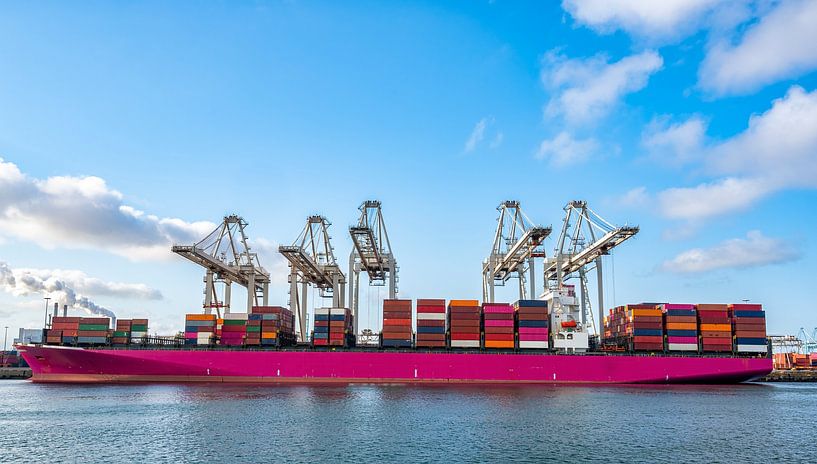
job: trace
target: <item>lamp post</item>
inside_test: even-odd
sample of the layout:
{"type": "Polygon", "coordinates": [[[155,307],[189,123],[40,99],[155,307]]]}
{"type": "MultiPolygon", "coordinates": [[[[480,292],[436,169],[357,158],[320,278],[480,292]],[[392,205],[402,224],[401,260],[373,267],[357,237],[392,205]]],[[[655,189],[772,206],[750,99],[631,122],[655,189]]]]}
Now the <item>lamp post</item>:
{"type": "Polygon", "coordinates": [[[4,344],[3,348],[2,359],[2,366],[5,366],[6,354],[7,340],[8,326],[5,326],[4,344]]]}
{"type": "Polygon", "coordinates": [[[49,307],[49,302],[51,298],[50,297],[46,297],[44,298],[45,302],[45,314],[44,327],[42,328],[47,328],[48,319],[49,307]]]}

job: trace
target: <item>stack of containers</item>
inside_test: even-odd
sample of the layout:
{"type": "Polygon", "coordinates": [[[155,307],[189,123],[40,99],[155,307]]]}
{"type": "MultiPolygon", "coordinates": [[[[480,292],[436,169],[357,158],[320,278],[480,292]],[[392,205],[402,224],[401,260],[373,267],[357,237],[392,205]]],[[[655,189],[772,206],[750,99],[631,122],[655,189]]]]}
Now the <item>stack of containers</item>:
{"type": "Polygon", "coordinates": [[[411,348],[412,344],[412,300],[385,299],[383,303],[383,326],[381,336],[381,346],[388,347],[411,348]]]}
{"type": "Polygon", "coordinates": [[[437,348],[446,346],[445,338],[446,326],[446,311],[445,300],[441,299],[417,299],[417,325],[415,347],[437,348]]]}
{"type": "Polygon", "coordinates": [[[116,324],[111,341],[113,345],[114,344],[119,345],[124,345],[130,342],[132,326],[132,320],[128,319],[117,319],[116,324]]]}
{"type": "Polygon", "coordinates": [[[517,317],[519,349],[545,349],[549,348],[549,315],[547,301],[539,300],[519,300],[514,305],[517,317]]]}
{"type": "MultiPolygon", "coordinates": [[[[47,330],[45,342],[47,344],[54,344],[58,345],[62,343],[62,330],[52,328],[47,330]]],[[[52,325],[53,328],[53,322],[52,325]]]]}
{"type": "Polygon", "coordinates": [[[60,316],[52,318],[51,329],[48,331],[46,339],[47,343],[65,344],[72,345],[76,343],[79,330],[79,325],[81,318],[77,317],[58,317],[60,316]]]}
{"type": "Polygon", "coordinates": [[[110,319],[106,318],[80,318],[76,342],[79,344],[90,344],[94,345],[107,343],[108,337],[108,332],[110,325],[110,319]]]}
{"type": "Polygon", "coordinates": [[[330,312],[330,308],[316,308],[314,311],[314,327],[312,339],[313,346],[329,346],[329,334],[330,312]]]}
{"type": "Polygon", "coordinates": [[[247,333],[248,313],[226,313],[223,318],[223,324],[221,329],[220,344],[226,346],[242,346],[245,342],[247,333]]]}
{"type": "Polygon", "coordinates": [[[689,304],[662,304],[660,307],[664,316],[664,321],[666,329],[667,341],[667,349],[670,351],[698,351],[698,334],[697,311],[695,305],[689,304]]]}
{"type": "Polygon", "coordinates": [[[733,329],[735,340],[735,348],[737,352],[764,353],[768,350],[767,346],[766,329],[765,312],[760,304],[731,304],[729,310],[733,319],[733,329]]]}
{"type": "Polygon", "coordinates": [[[701,339],[701,348],[703,352],[732,352],[732,334],[731,317],[728,305],[722,304],[698,304],[697,306],[699,327],[701,339]]]}
{"type": "Polygon", "coordinates": [[[455,348],[480,348],[481,323],[481,308],[478,300],[450,300],[448,308],[448,320],[450,347],[455,348]]]}
{"type": "Polygon", "coordinates": [[[245,344],[248,346],[261,346],[262,322],[261,314],[255,314],[252,307],[251,313],[247,315],[245,344]]]}
{"type": "Polygon", "coordinates": [[[484,323],[484,348],[499,348],[512,349],[515,347],[514,340],[515,313],[512,305],[504,303],[483,303],[482,308],[484,323]]]}
{"type": "Polygon", "coordinates": [[[623,346],[636,351],[663,351],[663,321],[662,310],[657,308],[652,304],[638,304],[636,305],[620,306],[610,310],[606,323],[605,333],[609,333],[610,339],[620,346],[623,346]]]}
{"type": "MultiPolygon", "coordinates": [[[[330,308],[329,333],[329,346],[347,346],[347,338],[352,331],[352,325],[351,310],[344,308],[330,308]]],[[[411,303],[409,300],[409,306],[411,303]]]]}
{"type": "Polygon", "coordinates": [[[267,346],[288,346],[294,343],[295,339],[294,332],[294,314],[287,308],[276,306],[255,306],[251,310],[250,320],[260,320],[260,344],[267,346]]]}
{"type": "Polygon", "coordinates": [[[148,330],[148,319],[133,319],[131,323],[131,327],[130,340],[131,343],[137,343],[141,342],[143,337],[147,336],[148,330]]]}
{"type": "Polygon", "coordinates": [[[210,314],[187,314],[185,317],[185,345],[207,345],[211,344],[215,332],[216,322],[216,315],[210,314]]]}

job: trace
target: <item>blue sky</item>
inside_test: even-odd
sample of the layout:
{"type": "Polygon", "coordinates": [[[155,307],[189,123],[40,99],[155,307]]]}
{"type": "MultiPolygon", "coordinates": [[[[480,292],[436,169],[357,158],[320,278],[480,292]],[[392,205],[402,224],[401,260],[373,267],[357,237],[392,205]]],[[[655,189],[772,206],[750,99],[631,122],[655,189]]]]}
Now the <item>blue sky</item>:
{"type": "MultiPolygon", "coordinates": [[[[564,203],[581,198],[613,223],[641,225],[641,233],[608,258],[607,302],[762,302],[767,308],[771,333],[788,333],[816,325],[813,229],[817,222],[817,72],[814,2],[795,1],[615,1],[513,2],[498,0],[479,2],[165,2],[3,5],[0,19],[0,201],[1,320],[12,329],[41,325],[44,293],[66,300],[57,282],[123,317],[149,316],[156,330],[180,329],[184,313],[200,309],[202,271],[167,251],[171,242],[190,242],[229,212],[244,215],[264,263],[273,273],[272,303],[286,303],[286,266],[274,252],[276,244],[294,241],[309,214],[320,213],[331,219],[335,252],[344,267],[352,244],[345,229],[356,220],[358,204],[367,198],[380,198],[399,265],[401,297],[480,298],[480,264],[489,252],[499,201],[517,198],[533,221],[560,228],[564,203]]],[[[372,317],[379,291],[366,289],[363,322],[372,317]]]]}

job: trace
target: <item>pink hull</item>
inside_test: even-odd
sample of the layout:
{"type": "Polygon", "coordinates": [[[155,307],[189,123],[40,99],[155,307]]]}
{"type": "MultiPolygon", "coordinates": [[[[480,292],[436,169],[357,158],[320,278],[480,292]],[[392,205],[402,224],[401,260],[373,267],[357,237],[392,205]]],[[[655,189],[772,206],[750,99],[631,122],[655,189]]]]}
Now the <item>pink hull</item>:
{"type": "Polygon", "coordinates": [[[89,349],[28,345],[17,347],[32,369],[34,382],[204,382],[343,383],[529,383],[540,384],[563,383],[733,383],[751,380],[768,374],[772,369],[772,360],[768,358],[638,356],[616,355],[496,354],[476,354],[340,351],[230,351],[208,350],[129,350],[89,349]]]}

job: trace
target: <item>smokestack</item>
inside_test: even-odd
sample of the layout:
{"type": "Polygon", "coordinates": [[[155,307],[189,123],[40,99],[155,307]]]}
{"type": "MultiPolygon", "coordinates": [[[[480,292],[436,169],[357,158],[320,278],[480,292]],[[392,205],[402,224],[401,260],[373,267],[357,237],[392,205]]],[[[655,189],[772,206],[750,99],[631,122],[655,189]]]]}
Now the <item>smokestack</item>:
{"type": "Polygon", "coordinates": [[[63,317],[67,317],[68,304],[64,304],[63,307],[63,317]]]}
{"type": "Polygon", "coordinates": [[[59,306],[58,302],[55,302],[54,305],[54,312],[53,316],[56,317],[60,316],[59,315],[59,306]]]}

